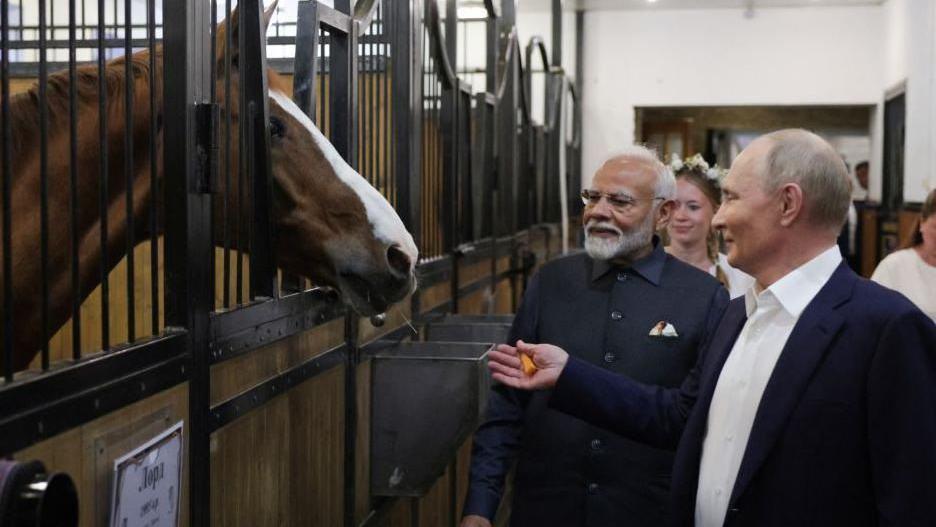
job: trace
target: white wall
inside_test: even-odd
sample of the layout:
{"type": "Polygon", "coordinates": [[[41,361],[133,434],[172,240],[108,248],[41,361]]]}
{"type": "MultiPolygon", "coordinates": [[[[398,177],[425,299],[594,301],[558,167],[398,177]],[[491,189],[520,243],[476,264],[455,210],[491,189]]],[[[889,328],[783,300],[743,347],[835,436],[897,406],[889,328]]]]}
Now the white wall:
{"type": "MultiPolygon", "coordinates": [[[[920,202],[924,200],[928,191],[936,187],[936,98],[936,4],[930,0],[890,0],[880,7],[882,14],[882,32],[884,36],[885,63],[883,67],[883,89],[891,88],[906,81],[906,123],[904,177],[904,201],[920,202]]],[[[874,124],[872,171],[871,197],[877,199],[881,197],[881,163],[883,144],[883,95],[882,91],[874,124]]]]}
{"type": "Polygon", "coordinates": [[[583,174],[587,180],[608,154],[634,141],[634,107],[647,106],[878,104],[883,90],[882,70],[884,61],[881,6],[854,7],[813,7],[758,9],[753,18],[746,18],[742,9],[645,10],[641,11],[590,11],[586,13],[584,33],[584,115],[583,174]]]}

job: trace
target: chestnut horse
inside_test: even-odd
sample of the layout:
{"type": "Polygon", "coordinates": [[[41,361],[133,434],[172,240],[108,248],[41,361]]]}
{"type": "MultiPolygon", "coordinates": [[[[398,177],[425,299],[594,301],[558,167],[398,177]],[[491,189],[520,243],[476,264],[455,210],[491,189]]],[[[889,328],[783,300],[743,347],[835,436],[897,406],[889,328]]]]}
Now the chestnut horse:
{"type": "MultiPolygon", "coordinates": [[[[363,316],[374,315],[401,300],[415,288],[414,267],[419,255],[412,237],[388,201],[344,160],[313,123],[284,92],[285,82],[268,68],[273,194],[274,251],[279,268],[340,291],[345,302],[363,316]]],[[[156,86],[150,86],[150,50],[113,60],[106,65],[108,178],[107,215],[107,264],[111,268],[126,255],[125,92],[125,60],[131,61],[134,104],[132,137],[134,170],[132,187],[134,239],[146,240],[150,203],[163,197],[151,195],[151,176],[162,186],[162,130],[157,139],[157,174],[150,172],[150,92],[155,96],[157,109],[162,107],[162,48],[156,47],[156,86]]],[[[12,281],[3,276],[2,288],[12,288],[14,321],[14,369],[24,369],[41,348],[40,243],[39,96],[35,85],[28,92],[11,97],[10,122],[12,133],[12,281]]],[[[69,319],[72,304],[69,199],[69,79],[67,71],[49,75],[47,86],[48,121],[49,313],[50,336],[69,319]]],[[[98,70],[94,65],[77,68],[77,135],[79,295],[83,301],[100,282],[101,249],[99,205],[101,156],[99,143],[98,70]]],[[[229,111],[233,131],[238,130],[237,10],[217,30],[217,98],[224,122],[229,111]],[[224,93],[224,76],[226,32],[231,32],[231,84],[233,93],[224,93]]],[[[225,191],[237,192],[237,162],[233,162],[230,178],[221,175],[214,205],[215,228],[220,222],[220,203],[225,191]],[[227,179],[232,182],[232,189],[223,188],[227,179]]],[[[228,153],[223,143],[219,155],[238,160],[236,134],[228,153]]],[[[229,222],[247,216],[236,210],[229,214],[229,222]]],[[[263,13],[268,25],[273,6],[263,13]]]]}

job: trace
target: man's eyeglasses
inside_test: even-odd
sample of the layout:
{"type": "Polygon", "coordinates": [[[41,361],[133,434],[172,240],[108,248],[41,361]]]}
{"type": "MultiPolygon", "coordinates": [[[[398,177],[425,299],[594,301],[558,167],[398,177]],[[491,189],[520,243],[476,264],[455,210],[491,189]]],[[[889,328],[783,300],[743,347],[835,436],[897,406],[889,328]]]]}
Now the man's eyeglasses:
{"type": "Polygon", "coordinates": [[[583,203],[587,208],[596,206],[600,201],[602,197],[605,197],[612,208],[620,212],[628,212],[635,206],[638,201],[647,201],[664,200],[665,198],[659,196],[648,198],[637,198],[624,193],[607,193],[595,190],[586,189],[581,192],[581,198],[583,203]]]}

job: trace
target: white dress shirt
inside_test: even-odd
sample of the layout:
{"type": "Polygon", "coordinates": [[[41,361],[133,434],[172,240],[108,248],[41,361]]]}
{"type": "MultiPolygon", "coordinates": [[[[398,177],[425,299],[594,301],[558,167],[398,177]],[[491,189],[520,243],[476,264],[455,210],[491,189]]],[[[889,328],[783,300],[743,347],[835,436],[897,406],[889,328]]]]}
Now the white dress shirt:
{"type": "Polygon", "coordinates": [[[842,260],[839,247],[834,246],[789,273],[759,294],[754,287],[745,292],[746,321],[721,371],[714,392],[708,415],[706,436],[703,443],[695,512],[695,527],[721,527],[725,520],[727,509],[761,398],[785,344],[801,314],[829,279],[842,260]]]}

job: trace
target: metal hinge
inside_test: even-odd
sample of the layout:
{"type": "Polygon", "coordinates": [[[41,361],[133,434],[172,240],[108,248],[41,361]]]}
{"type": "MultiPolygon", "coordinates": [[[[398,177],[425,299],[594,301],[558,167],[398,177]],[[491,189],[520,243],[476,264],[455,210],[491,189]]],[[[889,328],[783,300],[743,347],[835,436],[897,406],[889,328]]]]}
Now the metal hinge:
{"type": "Polygon", "coordinates": [[[219,107],[216,103],[196,103],[194,107],[195,117],[195,134],[196,138],[195,147],[195,192],[205,194],[217,192],[218,153],[219,145],[218,137],[219,107]]]}

